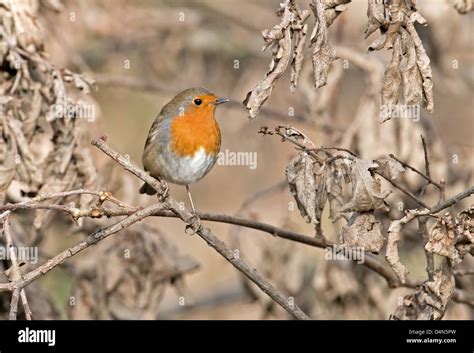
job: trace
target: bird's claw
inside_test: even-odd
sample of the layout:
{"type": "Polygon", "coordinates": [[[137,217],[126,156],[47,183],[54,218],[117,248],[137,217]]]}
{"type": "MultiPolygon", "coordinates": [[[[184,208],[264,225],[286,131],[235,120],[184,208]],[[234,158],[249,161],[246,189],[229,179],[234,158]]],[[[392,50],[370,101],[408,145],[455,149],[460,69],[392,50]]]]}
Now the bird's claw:
{"type": "Polygon", "coordinates": [[[192,214],[194,215],[189,219],[189,223],[186,225],[185,229],[185,233],[189,235],[193,235],[197,233],[203,229],[200,219],[196,214],[192,214]]]}
{"type": "Polygon", "coordinates": [[[159,201],[162,202],[166,201],[169,195],[169,186],[166,182],[162,182],[160,187],[161,189],[160,193],[158,197],[159,197],[159,201]]]}

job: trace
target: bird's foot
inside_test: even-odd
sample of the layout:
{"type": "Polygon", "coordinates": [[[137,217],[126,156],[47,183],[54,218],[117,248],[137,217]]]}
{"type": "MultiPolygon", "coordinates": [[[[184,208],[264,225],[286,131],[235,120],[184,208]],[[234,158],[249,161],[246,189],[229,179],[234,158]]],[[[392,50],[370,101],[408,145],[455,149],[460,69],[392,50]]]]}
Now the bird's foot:
{"type": "Polygon", "coordinates": [[[169,187],[168,183],[162,180],[160,186],[160,192],[158,196],[160,202],[165,202],[169,195],[169,187]]]}
{"type": "Polygon", "coordinates": [[[188,223],[185,228],[185,233],[189,235],[193,235],[197,233],[203,229],[203,226],[199,217],[195,212],[189,220],[188,223]]]}

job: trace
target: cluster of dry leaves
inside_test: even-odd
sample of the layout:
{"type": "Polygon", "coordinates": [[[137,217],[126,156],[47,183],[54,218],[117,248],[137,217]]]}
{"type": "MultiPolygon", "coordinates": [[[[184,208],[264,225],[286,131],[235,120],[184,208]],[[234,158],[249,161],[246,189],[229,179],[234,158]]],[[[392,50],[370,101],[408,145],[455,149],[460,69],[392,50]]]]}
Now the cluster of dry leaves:
{"type": "MultiPolygon", "coordinates": [[[[467,254],[472,253],[474,246],[474,205],[469,208],[461,212],[456,216],[447,213],[439,218],[432,227],[429,234],[429,239],[425,246],[425,250],[429,253],[439,255],[442,259],[441,263],[428,280],[421,285],[414,293],[405,296],[393,315],[393,319],[419,319],[424,320],[437,319],[441,319],[445,313],[446,307],[454,294],[455,288],[454,268],[459,265],[467,254]]],[[[403,280],[407,269],[400,262],[400,266],[396,272],[403,280]]],[[[412,211],[406,217],[410,217],[420,212],[412,211]]],[[[394,221],[389,230],[389,234],[393,226],[393,223],[401,221],[394,221]]]]}
{"type": "MultiPolygon", "coordinates": [[[[432,73],[430,62],[414,24],[428,25],[426,20],[418,13],[415,0],[368,0],[368,24],[365,34],[366,38],[379,29],[380,35],[369,47],[369,51],[392,49],[392,58],[385,71],[381,96],[382,102],[381,107],[386,110],[381,119],[385,121],[390,119],[395,105],[399,103],[400,93],[404,98],[404,105],[409,106],[423,106],[431,113],[434,108],[432,73]]],[[[305,51],[305,46],[308,26],[306,22],[310,15],[309,11],[300,9],[295,0],[288,0],[281,4],[277,15],[281,17],[281,22],[271,30],[264,30],[262,34],[265,42],[264,50],[271,46],[273,50],[272,61],[264,79],[257,84],[248,94],[244,103],[249,111],[249,118],[256,118],[261,107],[270,96],[277,82],[287,69],[291,65],[291,89],[294,93],[301,72],[305,51]]],[[[310,6],[315,18],[315,25],[310,38],[309,46],[312,50],[314,90],[326,85],[331,63],[338,58],[335,47],[329,39],[328,28],[351,0],[312,0],[310,6]]]]}
{"type": "MultiPolygon", "coordinates": [[[[338,57],[361,69],[366,75],[366,87],[352,121],[336,139],[339,149],[316,148],[306,136],[293,127],[281,127],[273,131],[264,128],[263,134],[276,134],[296,144],[301,151],[289,163],[286,170],[288,184],[302,216],[316,227],[316,236],[321,236],[321,218],[326,206],[332,221],[343,218],[347,222],[341,227],[336,226],[340,246],[344,248],[358,247],[377,253],[385,248],[385,258],[401,283],[407,283],[407,269],[400,259],[399,244],[402,234],[413,232],[409,223],[426,218],[427,210],[408,210],[405,217],[398,219],[395,199],[390,203],[385,200],[393,190],[381,188],[377,175],[423,193],[427,182],[414,173],[406,173],[404,166],[390,156],[394,155],[419,170],[424,170],[426,162],[422,144],[413,144],[423,135],[428,137],[429,167],[434,175],[456,175],[447,163],[446,148],[428,120],[419,115],[418,120],[396,119],[389,124],[380,125],[379,121],[390,120],[392,108],[399,104],[424,107],[428,111],[434,110],[432,72],[429,59],[415,25],[427,26],[426,22],[417,10],[416,2],[409,0],[380,1],[368,0],[366,39],[377,30],[380,35],[369,47],[369,51],[387,49],[392,51],[392,61],[385,67],[380,59],[344,45],[325,45],[327,55],[319,57],[319,67],[329,70],[328,85],[314,92],[314,78],[320,71],[314,66],[311,73],[303,66],[300,88],[312,118],[329,125],[328,118],[338,95],[343,69],[341,64],[326,65],[335,48],[338,57]],[[383,115],[381,108],[388,107],[383,115]]],[[[454,273],[466,254],[473,251],[472,208],[460,213],[454,222],[458,226],[445,227],[451,216],[436,216],[437,221],[429,231],[415,230],[424,240],[426,256],[430,264],[427,269],[428,280],[419,285],[414,294],[407,295],[391,317],[395,319],[441,319],[455,290],[454,273]],[[433,255],[458,259],[443,261],[436,269],[433,263],[433,255]]],[[[305,274],[296,285],[287,290],[297,297],[319,296],[316,289],[326,291],[330,288],[344,296],[349,294],[359,301],[358,284],[369,283],[370,279],[340,271],[344,264],[324,264],[312,271],[320,274],[311,278],[311,273],[306,273],[308,262],[298,268],[305,274]],[[300,294],[304,285],[311,287],[310,294],[300,294]],[[321,285],[321,271],[325,273],[326,283],[321,285]]],[[[296,272],[290,270],[296,258],[305,256],[299,249],[286,249],[272,265],[279,275],[296,272]],[[282,259],[286,261],[287,265],[277,266],[282,259]]],[[[250,98],[267,97],[277,81],[267,77],[248,94],[250,98]]],[[[265,101],[261,99],[250,99],[245,102],[252,118],[265,101]]],[[[472,1],[450,1],[461,14],[472,10],[472,1]]],[[[319,295],[320,305],[312,300],[311,308],[321,315],[321,305],[329,298],[319,295]]],[[[376,291],[369,290],[368,295],[371,301],[379,304],[383,295],[376,291]]],[[[265,260],[276,248],[267,245],[265,260]]],[[[334,2],[322,1],[324,9],[329,9],[334,2]]],[[[462,181],[458,186],[465,189],[467,181],[462,181]]],[[[319,20],[316,7],[316,28],[319,20]]],[[[295,50],[290,56],[297,57],[295,50]]],[[[312,8],[319,4],[313,1],[312,8]]]]}
{"type": "MultiPolygon", "coordinates": [[[[272,60],[268,71],[263,79],[248,93],[244,103],[249,112],[249,116],[252,120],[257,116],[262,106],[270,96],[275,85],[291,65],[291,84],[290,88],[294,93],[301,71],[305,53],[308,28],[307,20],[310,16],[309,10],[301,10],[295,0],[287,0],[280,4],[280,8],[277,14],[282,21],[270,30],[264,30],[262,33],[265,43],[263,50],[272,47],[272,60]]],[[[309,40],[312,51],[312,58],[314,73],[314,85],[316,89],[326,84],[330,64],[337,58],[334,47],[329,40],[328,28],[351,0],[312,0],[310,6],[315,18],[316,22],[309,40]]]]}
{"type": "MultiPolygon", "coordinates": [[[[323,236],[319,233],[322,214],[327,204],[329,208],[329,219],[334,222],[343,217],[348,222],[342,229],[340,234],[341,246],[357,247],[370,252],[377,253],[381,250],[384,242],[381,222],[376,218],[375,211],[387,212],[391,209],[385,199],[391,194],[391,190],[381,190],[381,179],[376,177],[376,172],[387,178],[396,179],[400,173],[405,171],[404,167],[397,161],[389,157],[373,160],[361,159],[349,151],[341,151],[329,148],[315,148],[311,149],[304,148],[289,163],[286,169],[286,176],[291,193],[295,200],[302,216],[309,222],[314,224],[317,236],[323,236]]],[[[261,134],[277,134],[288,140],[299,142],[304,145],[308,143],[306,136],[294,128],[280,126],[273,131],[266,129],[261,130],[261,134]]]]}
{"type": "MultiPolygon", "coordinates": [[[[5,202],[6,197],[17,202],[23,200],[25,196],[64,191],[80,187],[94,187],[96,180],[96,171],[88,150],[82,147],[84,134],[79,125],[80,117],[62,115],[67,111],[79,111],[87,105],[93,103],[80,98],[80,94],[88,94],[92,81],[84,76],[65,70],[58,69],[46,59],[47,55],[44,49],[44,39],[41,35],[42,31],[36,18],[40,5],[38,1],[0,1],[0,32],[2,40],[0,46],[0,65],[4,74],[0,79],[0,97],[1,103],[0,126],[0,158],[3,162],[0,168],[0,202],[5,202]]],[[[38,229],[48,220],[46,211],[38,211],[33,225],[38,229]]],[[[84,206],[89,201],[86,197],[74,200],[84,206]]],[[[49,0],[48,4],[59,10],[58,3],[49,0]]]]}
{"type": "MultiPolygon", "coordinates": [[[[404,104],[408,106],[423,106],[431,113],[434,108],[432,73],[430,62],[414,24],[427,25],[427,21],[417,12],[416,2],[412,0],[402,0],[386,1],[370,0],[368,10],[368,26],[365,33],[366,38],[379,29],[382,34],[376,40],[369,45],[369,51],[392,49],[392,58],[385,71],[383,88],[381,93],[382,103],[382,108],[390,109],[399,103],[400,92],[404,98],[404,104]]],[[[389,110],[381,120],[385,121],[391,119],[391,113],[389,110]]]]}
{"type": "MultiPolygon", "coordinates": [[[[386,199],[394,190],[382,189],[379,176],[388,181],[396,181],[407,169],[396,159],[390,156],[374,160],[362,159],[349,150],[338,148],[314,148],[314,144],[302,132],[292,127],[279,126],[273,130],[266,127],[261,128],[260,134],[281,136],[283,140],[292,142],[301,150],[289,163],[286,169],[286,178],[292,195],[303,218],[315,226],[317,237],[324,237],[321,231],[321,222],[324,209],[329,206],[329,219],[334,223],[340,219],[345,219],[345,224],[338,231],[339,237],[338,248],[343,249],[378,253],[385,247],[385,258],[402,285],[407,282],[408,270],[400,259],[398,242],[401,238],[402,228],[410,222],[431,215],[428,209],[410,209],[405,211],[405,217],[393,220],[388,213],[397,204],[386,199]],[[388,227],[384,227],[383,222],[388,219],[390,223],[388,227]]],[[[441,319],[455,291],[454,269],[461,264],[466,254],[472,253],[474,249],[474,205],[454,217],[448,213],[442,216],[435,216],[436,221],[429,231],[425,240],[425,251],[432,255],[438,255],[443,259],[437,269],[434,262],[427,265],[428,280],[419,285],[415,293],[405,296],[391,319],[441,319]]]]}

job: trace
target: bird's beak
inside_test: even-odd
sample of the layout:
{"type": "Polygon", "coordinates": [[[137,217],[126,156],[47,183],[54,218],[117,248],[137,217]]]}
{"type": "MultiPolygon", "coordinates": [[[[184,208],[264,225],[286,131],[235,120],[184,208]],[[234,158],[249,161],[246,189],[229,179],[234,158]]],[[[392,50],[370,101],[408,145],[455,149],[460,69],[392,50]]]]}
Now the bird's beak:
{"type": "Polygon", "coordinates": [[[215,105],[219,105],[230,101],[229,100],[228,98],[217,98],[214,103],[215,105]]]}

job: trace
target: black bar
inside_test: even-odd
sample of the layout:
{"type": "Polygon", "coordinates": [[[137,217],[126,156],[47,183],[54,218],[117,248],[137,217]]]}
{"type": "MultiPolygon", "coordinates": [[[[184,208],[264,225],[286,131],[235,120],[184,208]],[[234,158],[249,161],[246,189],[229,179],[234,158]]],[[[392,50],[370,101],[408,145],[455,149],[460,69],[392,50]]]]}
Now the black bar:
{"type": "Polygon", "coordinates": [[[386,352],[390,351],[399,352],[474,352],[474,321],[313,321],[306,322],[288,321],[29,321],[0,321],[0,353],[21,352],[62,352],[106,349],[120,352],[127,351],[135,352],[140,351],[166,352],[178,349],[188,348],[195,351],[199,349],[223,351],[226,347],[241,351],[254,351],[259,348],[266,352],[273,348],[282,350],[288,347],[292,353],[302,349],[308,352],[324,352],[331,351],[340,352],[344,350],[351,352],[386,352]],[[19,342],[20,336],[24,339],[36,339],[42,334],[46,343],[19,342]],[[54,330],[54,346],[52,339],[53,335],[31,330],[54,330]]]}

